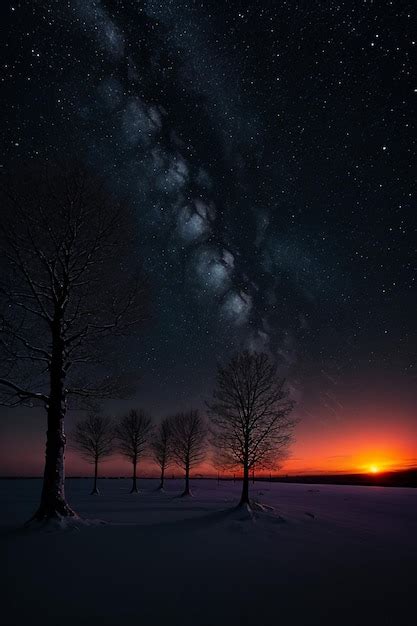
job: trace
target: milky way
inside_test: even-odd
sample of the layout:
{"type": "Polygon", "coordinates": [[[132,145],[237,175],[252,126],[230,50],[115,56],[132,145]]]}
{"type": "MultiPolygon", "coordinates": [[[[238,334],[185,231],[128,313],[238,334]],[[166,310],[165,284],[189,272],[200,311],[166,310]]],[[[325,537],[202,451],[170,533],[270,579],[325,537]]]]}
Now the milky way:
{"type": "Polygon", "coordinates": [[[67,2],[17,2],[2,9],[9,28],[2,82],[9,103],[2,129],[4,144],[2,164],[6,168],[23,158],[50,158],[76,153],[105,179],[111,193],[124,198],[136,208],[141,257],[152,286],[152,319],[127,354],[127,370],[142,370],[142,399],[164,411],[193,402],[200,403],[210,386],[216,361],[243,347],[268,351],[279,363],[300,398],[309,389],[320,389],[323,404],[338,409],[337,388],[341,381],[354,385],[370,374],[380,380],[389,374],[411,389],[415,375],[415,310],[416,228],[413,166],[416,87],[410,72],[416,46],[411,31],[411,3],[371,3],[131,1],[74,0],[67,2]]]}

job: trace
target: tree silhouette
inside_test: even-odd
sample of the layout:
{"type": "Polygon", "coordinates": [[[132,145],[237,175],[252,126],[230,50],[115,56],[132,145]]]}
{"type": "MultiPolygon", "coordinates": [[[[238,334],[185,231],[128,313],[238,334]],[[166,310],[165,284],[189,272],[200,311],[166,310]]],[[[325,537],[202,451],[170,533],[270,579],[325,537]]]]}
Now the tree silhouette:
{"type": "Polygon", "coordinates": [[[178,466],[184,470],[185,476],[185,486],[183,496],[192,495],[190,490],[189,481],[190,469],[203,461],[206,454],[207,432],[207,428],[205,422],[196,410],[192,410],[187,412],[178,413],[170,419],[170,424],[172,435],[172,451],[173,457],[178,466]]]}
{"type": "Polygon", "coordinates": [[[120,396],[126,389],[125,382],[112,371],[110,362],[102,357],[111,349],[113,363],[117,346],[110,339],[128,334],[144,319],[145,283],[138,270],[134,215],[128,208],[115,201],[106,191],[102,182],[80,166],[73,165],[59,169],[29,170],[3,188],[2,219],[0,223],[0,403],[9,406],[42,404],[47,412],[47,435],[44,476],[40,505],[32,519],[42,520],[76,515],[65,500],[64,481],[64,455],[66,442],[64,423],[68,402],[91,403],[94,399],[120,396]]]}
{"type": "Polygon", "coordinates": [[[72,434],[73,446],[80,452],[82,457],[90,463],[94,463],[94,484],[91,494],[100,494],[97,485],[99,461],[111,455],[114,451],[114,427],[111,419],[98,414],[91,413],[86,419],[78,421],[72,434]]]}
{"type": "Polygon", "coordinates": [[[137,466],[139,459],[143,454],[147,447],[148,441],[152,431],[152,423],[151,418],[146,415],[144,411],[132,409],[127,415],[123,416],[115,428],[115,434],[118,444],[118,448],[122,455],[126,457],[132,464],[132,484],[131,493],[137,493],[137,466]]]}
{"type": "Polygon", "coordinates": [[[172,458],[172,431],[169,418],[165,418],[156,428],[151,439],[150,447],[154,461],[157,463],[160,469],[160,481],[159,490],[163,490],[164,486],[165,472],[172,458]]]}
{"type": "Polygon", "coordinates": [[[250,506],[249,495],[249,471],[255,467],[262,468],[274,466],[289,444],[295,421],[289,417],[293,404],[289,399],[284,380],[277,376],[277,367],[267,354],[244,351],[233,357],[225,367],[218,366],[215,388],[212,401],[208,403],[209,413],[213,426],[213,438],[214,448],[221,461],[232,468],[240,465],[243,470],[243,481],[240,505],[250,506]]]}

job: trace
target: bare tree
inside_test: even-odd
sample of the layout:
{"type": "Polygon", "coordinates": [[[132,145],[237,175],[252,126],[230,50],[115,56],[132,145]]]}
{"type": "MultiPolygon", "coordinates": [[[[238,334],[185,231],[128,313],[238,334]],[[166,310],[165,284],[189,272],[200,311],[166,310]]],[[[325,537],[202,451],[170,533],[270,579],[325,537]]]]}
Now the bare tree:
{"type": "Polygon", "coordinates": [[[40,520],[76,515],[65,500],[64,483],[64,454],[66,442],[64,423],[69,398],[88,403],[96,398],[117,397],[121,392],[122,381],[112,371],[110,361],[103,358],[111,349],[113,364],[115,347],[109,338],[129,334],[144,317],[144,300],[145,284],[137,270],[137,248],[134,244],[136,225],[133,213],[108,195],[100,181],[78,165],[62,169],[29,171],[4,188],[0,240],[0,403],[10,407],[22,404],[29,406],[40,404],[45,407],[47,415],[47,435],[44,476],[40,505],[32,519],[40,520]]]}
{"type": "Polygon", "coordinates": [[[241,466],[243,470],[243,483],[240,504],[250,506],[249,495],[249,471],[255,467],[260,468],[272,467],[284,453],[290,441],[295,421],[289,417],[293,404],[289,399],[284,380],[277,376],[277,367],[267,354],[245,351],[235,355],[225,367],[218,366],[216,382],[212,400],[208,405],[213,428],[214,448],[221,459],[231,468],[241,466]]]}
{"type": "Polygon", "coordinates": [[[185,473],[185,488],[182,495],[185,496],[191,495],[189,481],[190,469],[203,461],[206,454],[207,430],[205,422],[196,410],[192,410],[187,412],[179,413],[170,418],[170,425],[172,433],[172,454],[177,465],[183,469],[185,473]]]}
{"type": "Polygon", "coordinates": [[[94,463],[94,484],[91,494],[100,494],[97,485],[99,461],[111,455],[114,451],[114,427],[111,419],[95,413],[91,413],[87,418],[76,423],[74,432],[72,433],[73,445],[81,454],[82,457],[90,463],[94,463]]]}
{"type": "Polygon", "coordinates": [[[131,493],[137,493],[137,466],[139,459],[145,451],[152,431],[152,419],[146,415],[144,411],[132,409],[128,414],[121,418],[115,429],[115,435],[118,442],[119,451],[132,463],[132,484],[131,493]]]}
{"type": "Polygon", "coordinates": [[[164,488],[165,471],[169,465],[172,458],[172,432],[170,418],[165,418],[156,428],[153,434],[150,445],[153,458],[160,468],[160,481],[159,490],[163,490],[164,488]]]}

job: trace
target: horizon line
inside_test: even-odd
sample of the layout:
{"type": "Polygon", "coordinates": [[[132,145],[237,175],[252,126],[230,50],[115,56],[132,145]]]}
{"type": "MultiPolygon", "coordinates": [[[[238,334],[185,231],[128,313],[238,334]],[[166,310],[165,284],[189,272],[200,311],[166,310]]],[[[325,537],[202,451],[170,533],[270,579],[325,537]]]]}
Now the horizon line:
{"type": "MultiPolygon", "coordinates": [[[[343,470],[331,472],[319,471],[315,472],[311,472],[276,474],[266,472],[255,474],[255,480],[274,480],[290,478],[316,477],[359,476],[363,477],[368,475],[376,479],[380,476],[417,471],[417,465],[412,467],[382,470],[375,474],[365,471],[347,471],[343,470]]],[[[195,480],[208,479],[219,480],[242,480],[243,477],[239,474],[216,472],[208,474],[197,473],[189,478],[195,480]]],[[[43,475],[1,474],[0,479],[43,479],[43,475]]],[[[126,479],[131,479],[131,475],[102,475],[97,479],[113,479],[117,480],[126,479]]],[[[65,479],[89,479],[93,476],[86,474],[80,475],[74,474],[72,475],[66,475],[65,479]]],[[[141,475],[137,480],[159,480],[160,476],[141,475]]],[[[165,476],[165,480],[179,480],[184,479],[182,475],[165,476]]],[[[252,481],[252,474],[249,479],[252,481]]]]}

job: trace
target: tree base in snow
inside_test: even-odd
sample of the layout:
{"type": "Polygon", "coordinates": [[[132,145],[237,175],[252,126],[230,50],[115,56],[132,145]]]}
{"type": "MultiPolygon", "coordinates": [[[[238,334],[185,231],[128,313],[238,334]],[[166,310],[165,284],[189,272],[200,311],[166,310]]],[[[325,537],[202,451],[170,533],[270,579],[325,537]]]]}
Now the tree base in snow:
{"type": "Polygon", "coordinates": [[[65,531],[80,530],[83,528],[105,525],[107,524],[104,520],[90,519],[83,519],[76,515],[69,517],[53,517],[39,520],[35,519],[30,520],[25,524],[25,528],[29,530],[44,532],[54,532],[65,531]]]}
{"type": "Polygon", "coordinates": [[[254,521],[254,512],[251,507],[249,503],[241,503],[233,510],[233,517],[238,521],[254,521]]]}
{"type": "Polygon", "coordinates": [[[274,507],[252,500],[249,500],[249,502],[240,502],[235,510],[236,518],[240,521],[256,521],[256,519],[265,518],[278,519],[283,522],[283,518],[280,516],[276,516],[274,507]]]}
{"type": "Polygon", "coordinates": [[[64,501],[59,501],[55,507],[51,507],[41,506],[31,519],[24,524],[25,528],[39,530],[52,531],[78,529],[81,527],[99,525],[107,523],[101,520],[87,519],[80,518],[75,511],[64,501]]]}
{"type": "Polygon", "coordinates": [[[61,526],[67,522],[73,522],[80,519],[76,513],[64,502],[59,504],[59,506],[54,507],[45,507],[41,505],[37,512],[25,523],[25,527],[33,527],[31,528],[46,526],[50,524],[52,526],[61,526]]]}
{"type": "Polygon", "coordinates": [[[243,501],[241,500],[237,508],[241,508],[254,511],[269,512],[273,512],[274,508],[268,505],[249,499],[248,501],[243,501]]]}
{"type": "Polygon", "coordinates": [[[255,501],[251,501],[250,505],[251,505],[251,510],[260,512],[269,513],[274,512],[274,507],[255,501]]]}
{"type": "Polygon", "coordinates": [[[47,522],[51,520],[60,520],[65,519],[78,518],[78,516],[64,500],[58,500],[51,504],[41,504],[39,508],[30,520],[25,525],[38,522],[39,523],[47,522]]]}

